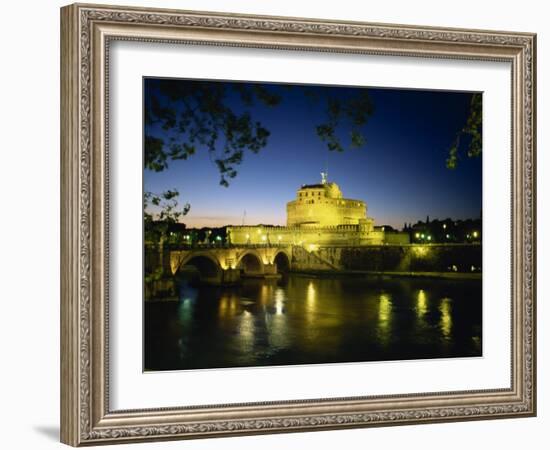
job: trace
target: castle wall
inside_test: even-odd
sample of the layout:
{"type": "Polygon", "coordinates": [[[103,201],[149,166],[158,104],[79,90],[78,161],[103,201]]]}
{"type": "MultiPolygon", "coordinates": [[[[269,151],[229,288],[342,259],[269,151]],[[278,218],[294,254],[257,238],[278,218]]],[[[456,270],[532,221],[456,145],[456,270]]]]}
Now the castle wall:
{"type": "Polygon", "coordinates": [[[297,245],[306,248],[333,245],[353,246],[382,244],[384,240],[384,231],[372,231],[372,224],[367,220],[361,225],[343,225],[323,227],[277,226],[246,226],[228,227],[228,231],[230,242],[235,245],[273,244],[288,245],[297,245]]]}

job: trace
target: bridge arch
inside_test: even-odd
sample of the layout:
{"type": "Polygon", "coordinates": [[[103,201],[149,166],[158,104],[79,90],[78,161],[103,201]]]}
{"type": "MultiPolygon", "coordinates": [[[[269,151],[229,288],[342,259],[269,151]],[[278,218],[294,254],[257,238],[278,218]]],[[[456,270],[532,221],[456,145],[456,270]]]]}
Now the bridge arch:
{"type": "Polygon", "coordinates": [[[178,268],[178,272],[182,272],[186,270],[185,268],[193,267],[199,274],[201,282],[219,282],[222,278],[222,269],[218,259],[215,255],[209,252],[192,252],[191,254],[187,255],[178,268]]]}
{"type": "Polygon", "coordinates": [[[240,256],[237,263],[237,268],[239,268],[243,274],[243,275],[254,276],[260,275],[264,273],[264,264],[261,255],[257,251],[251,250],[247,251],[240,256]]]}
{"type": "Polygon", "coordinates": [[[274,257],[273,262],[275,264],[278,273],[286,273],[290,271],[290,264],[291,258],[288,254],[288,253],[282,250],[281,250],[276,253],[274,257]]]}

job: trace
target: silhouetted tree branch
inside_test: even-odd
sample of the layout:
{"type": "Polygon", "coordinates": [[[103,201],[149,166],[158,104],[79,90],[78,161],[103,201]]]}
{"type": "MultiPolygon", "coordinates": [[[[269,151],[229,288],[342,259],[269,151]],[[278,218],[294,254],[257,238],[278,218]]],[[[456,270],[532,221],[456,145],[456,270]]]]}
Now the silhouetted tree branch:
{"type": "Polygon", "coordinates": [[[145,168],[158,172],[166,169],[170,161],[187,159],[198,151],[206,150],[220,173],[220,184],[225,187],[237,174],[237,166],[242,163],[246,151],[257,153],[267,145],[270,131],[252,115],[253,107],[275,107],[283,101],[285,91],[298,90],[306,100],[318,105],[326,111],[326,120],[316,126],[314,131],[330,151],[343,151],[346,146],[339,137],[338,130],[345,122],[349,131],[349,148],[357,148],[366,144],[362,129],[373,112],[373,106],[367,91],[363,89],[351,96],[340,96],[332,87],[268,85],[263,84],[149,79],[147,86],[145,100],[145,168]]]}
{"type": "Polygon", "coordinates": [[[465,126],[458,132],[448,152],[448,157],[446,161],[447,168],[452,169],[456,168],[463,152],[469,157],[479,157],[482,152],[482,94],[476,93],[472,95],[468,115],[465,126]]]}

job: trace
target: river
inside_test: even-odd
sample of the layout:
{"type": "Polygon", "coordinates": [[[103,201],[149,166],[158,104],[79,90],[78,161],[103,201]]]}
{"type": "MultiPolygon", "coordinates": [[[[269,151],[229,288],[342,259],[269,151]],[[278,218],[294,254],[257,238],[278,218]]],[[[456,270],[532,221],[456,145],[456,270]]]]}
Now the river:
{"type": "Polygon", "coordinates": [[[144,303],[144,367],[146,371],[305,364],[482,356],[482,295],[481,280],[454,280],[419,278],[320,278],[293,274],[281,280],[248,279],[237,287],[193,287],[181,281],[179,301],[149,302],[144,303]]]}

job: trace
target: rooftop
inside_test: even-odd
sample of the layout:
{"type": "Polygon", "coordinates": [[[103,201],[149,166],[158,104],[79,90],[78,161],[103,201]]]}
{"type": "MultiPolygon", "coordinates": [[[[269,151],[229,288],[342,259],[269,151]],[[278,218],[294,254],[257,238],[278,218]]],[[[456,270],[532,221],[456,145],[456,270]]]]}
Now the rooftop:
{"type": "Polygon", "coordinates": [[[315,189],[323,188],[327,185],[323,184],[312,184],[308,185],[303,185],[302,184],[301,189],[310,189],[314,188],[315,189]]]}

